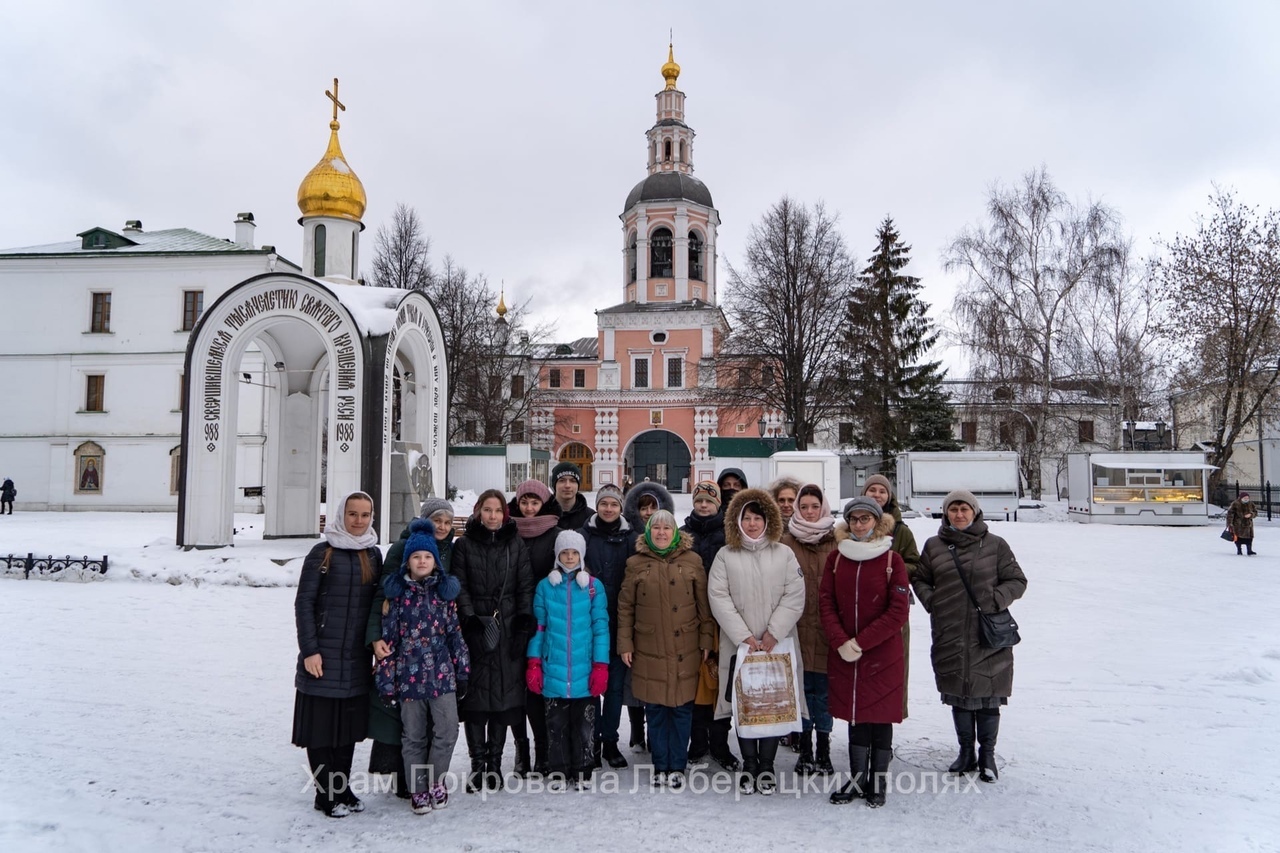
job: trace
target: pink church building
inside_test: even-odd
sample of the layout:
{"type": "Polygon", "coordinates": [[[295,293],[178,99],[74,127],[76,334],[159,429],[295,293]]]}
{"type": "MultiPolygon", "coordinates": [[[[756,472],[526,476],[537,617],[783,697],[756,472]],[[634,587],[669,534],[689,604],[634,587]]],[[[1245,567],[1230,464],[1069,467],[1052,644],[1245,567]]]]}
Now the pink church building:
{"type": "Polygon", "coordinates": [[[716,245],[720,217],[707,186],[693,176],[694,132],[685,121],[685,94],[676,87],[680,70],[671,52],[661,71],[667,85],[656,96],[656,121],[647,134],[648,175],[629,191],[622,210],[621,303],[596,310],[598,335],[557,346],[538,376],[545,404],[532,414],[533,444],[550,449],[555,460],[576,462],[584,471],[584,491],[609,483],[658,481],[674,491],[686,491],[696,481],[713,477],[714,463],[709,454],[712,437],[756,437],[758,411],[731,411],[716,406],[710,393],[717,383],[716,358],[729,327],[717,301],[716,245]]]}

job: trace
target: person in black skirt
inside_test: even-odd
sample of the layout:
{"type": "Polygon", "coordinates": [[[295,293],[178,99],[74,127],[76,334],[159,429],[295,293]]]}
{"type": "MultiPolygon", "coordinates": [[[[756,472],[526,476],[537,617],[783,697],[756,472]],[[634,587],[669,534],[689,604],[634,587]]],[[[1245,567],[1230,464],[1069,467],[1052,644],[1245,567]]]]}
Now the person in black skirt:
{"type": "Polygon", "coordinates": [[[373,501],[367,493],[355,492],[345,496],[335,505],[340,511],[331,515],[324,532],[325,541],[318,544],[305,557],[294,604],[299,648],[292,742],[306,750],[316,792],[314,807],[331,817],[343,817],[353,811],[363,811],[363,805],[348,786],[355,744],[367,737],[372,656],[366,641],[365,631],[376,583],[381,574],[382,560],[373,526],[373,501]]]}

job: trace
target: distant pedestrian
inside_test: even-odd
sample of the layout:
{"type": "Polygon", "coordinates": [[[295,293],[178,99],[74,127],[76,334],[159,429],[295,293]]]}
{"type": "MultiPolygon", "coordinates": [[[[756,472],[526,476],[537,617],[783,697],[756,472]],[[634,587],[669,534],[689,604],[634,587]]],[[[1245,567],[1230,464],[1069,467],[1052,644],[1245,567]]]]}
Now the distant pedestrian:
{"type": "Polygon", "coordinates": [[[13,515],[13,502],[16,498],[17,491],[11,478],[5,477],[2,484],[0,484],[0,515],[4,514],[4,508],[8,506],[8,514],[13,515]]]}
{"type": "Polygon", "coordinates": [[[1238,555],[1246,554],[1252,556],[1257,554],[1252,547],[1254,535],[1254,520],[1258,514],[1257,507],[1252,504],[1248,492],[1243,492],[1230,506],[1227,513],[1227,525],[1235,537],[1235,543],[1238,555]]]}

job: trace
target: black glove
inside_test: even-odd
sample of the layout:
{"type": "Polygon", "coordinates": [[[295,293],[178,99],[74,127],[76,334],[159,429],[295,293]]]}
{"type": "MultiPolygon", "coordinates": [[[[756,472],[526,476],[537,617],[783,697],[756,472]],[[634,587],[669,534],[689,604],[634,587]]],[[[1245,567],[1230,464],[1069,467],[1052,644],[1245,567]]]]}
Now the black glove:
{"type": "Polygon", "coordinates": [[[459,701],[466,696],[469,686],[469,680],[459,678],[456,681],[456,696],[459,701]]]}

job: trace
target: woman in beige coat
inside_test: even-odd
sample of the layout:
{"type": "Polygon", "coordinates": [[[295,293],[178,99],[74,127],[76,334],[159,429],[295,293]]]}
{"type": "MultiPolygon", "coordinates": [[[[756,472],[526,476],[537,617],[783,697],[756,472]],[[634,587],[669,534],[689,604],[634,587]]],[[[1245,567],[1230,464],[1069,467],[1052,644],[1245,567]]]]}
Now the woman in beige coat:
{"type": "MultiPolygon", "coordinates": [[[[725,520],[726,546],[719,551],[709,573],[708,586],[711,610],[721,628],[720,659],[720,685],[730,684],[730,661],[735,658],[739,644],[745,644],[753,651],[771,651],[780,639],[791,637],[799,654],[797,624],[805,609],[806,595],[804,577],[794,553],[779,541],[784,530],[780,510],[767,491],[750,488],[737,493],[729,504],[725,520]]],[[[743,771],[739,778],[739,792],[769,794],[776,792],[775,761],[779,737],[749,738],[737,735],[743,757],[743,771]]],[[[722,692],[717,698],[716,717],[730,717],[733,710],[722,692]]],[[[802,693],[800,699],[802,714],[808,716],[802,693]]]]}
{"type": "Polygon", "coordinates": [[[701,664],[712,649],[713,626],[708,604],[706,575],[689,536],[680,532],[670,511],[660,509],[649,518],[643,535],[636,542],[636,554],[629,558],[619,595],[617,651],[624,664],[631,667],[633,695],[645,705],[654,770],[654,785],[684,788],[694,702],[697,691],[701,664]]]}

